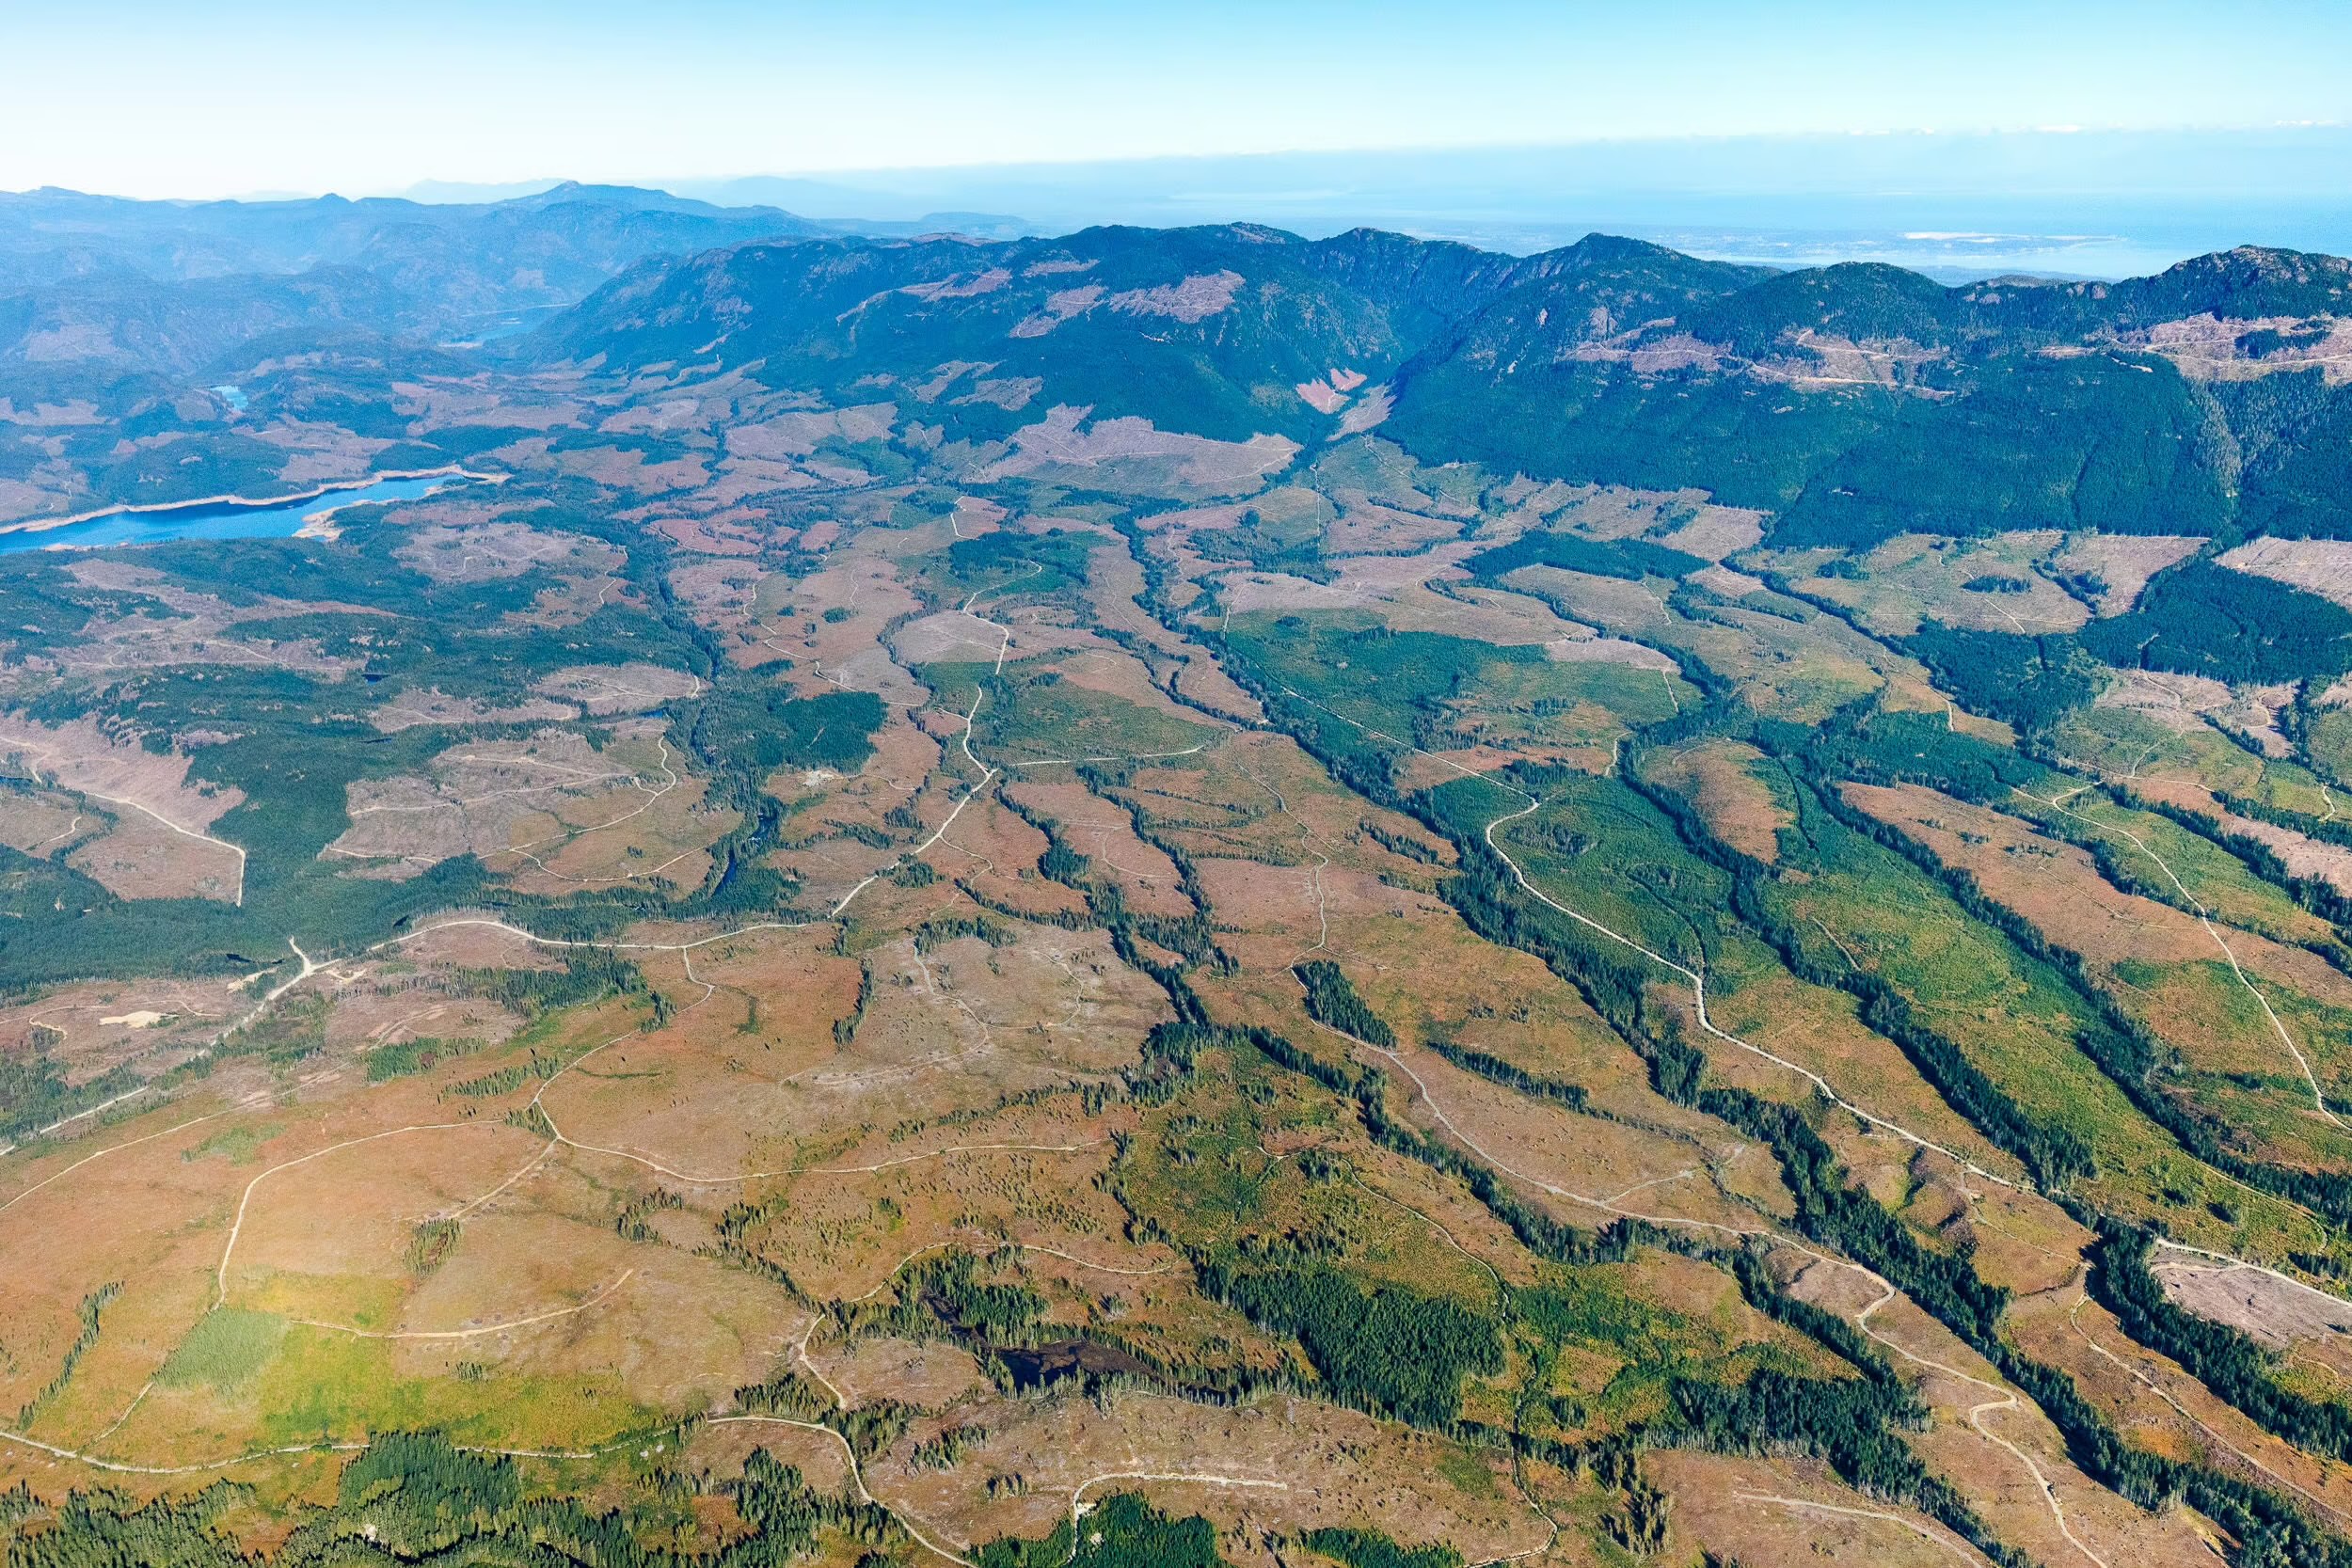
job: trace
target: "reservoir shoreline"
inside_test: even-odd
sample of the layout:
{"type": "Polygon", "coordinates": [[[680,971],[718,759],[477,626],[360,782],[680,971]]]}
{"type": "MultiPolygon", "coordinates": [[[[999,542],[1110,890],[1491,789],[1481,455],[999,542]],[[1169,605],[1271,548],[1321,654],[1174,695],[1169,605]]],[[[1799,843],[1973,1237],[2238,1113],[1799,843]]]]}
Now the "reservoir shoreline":
{"type": "Polygon", "coordinates": [[[0,535],[46,531],[117,516],[174,512],[185,509],[215,506],[262,509],[292,505],[347,490],[362,489],[389,482],[457,476],[480,482],[500,483],[509,477],[502,473],[480,473],[453,464],[424,469],[383,470],[359,478],[324,483],[307,490],[276,497],[259,498],[227,495],[152,503],[127,503],[65,516],[32,518],[0,525],[0,535]]]}

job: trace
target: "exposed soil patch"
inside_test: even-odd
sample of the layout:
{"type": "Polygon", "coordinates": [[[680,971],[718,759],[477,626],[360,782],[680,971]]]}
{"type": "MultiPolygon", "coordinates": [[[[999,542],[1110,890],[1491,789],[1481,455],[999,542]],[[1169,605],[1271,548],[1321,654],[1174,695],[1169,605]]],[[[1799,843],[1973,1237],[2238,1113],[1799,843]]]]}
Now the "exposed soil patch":
{"type": "Polygon", "coordinates": [[[1805,583],[1806,590],[1850,607],[1876,630],[1908,636],[1931,618],[1951,626],[2020,635],[2072,631],[2090,618],[2082,603],[2035,568],[2062,540],[2055,531],[2015,531],[1969,540],[1910,532],[1886,541],[1858,558],[1866,575],[1860,578],[1816,577],[1805,583]]]}
{"type": "Polygon", "coordinates": [[[993,664],[1005,641],[1002,629],[959,610],[947,610],[923,617],[901,626],[892,639],[892,649],[908,666],[946,662],[975,662],[993,664]]]}
{"type": "Polygon", "coordinates": [[[538,571],[564,570],[602,574],[617,568],[624,559],[619,549],[585,536],[556,531],[537,530],[513,521],[463,527],[437,524],[411,529],[395,553],[399,559],[437,582],[466,582],[505,579],[538,571]]]}
{"type": "Polygon", "coordinates": [[[981,479],[1045,478],[1140,494],[1234,494],[1256,488],[1268,474],[1287,467],[1299,450],[1295,442],[1279,436],[1258,436],[1238,443],[1156,430],[1147,420],[1132,417],[1097,420],[1082,429],[1089,408],[1057,405],[1043,420],[1014,433],[1012,451],[981,472],[981,479]]]}
{"type": "Polygon", "coordinates": [[[1394,397],[1390,387],[1384,384],[1371,388],[1343,414],[1338,427],[1329,438],[1335,441],[1370,431],[1384,423],[1393,406],[1394,397]]]}
{"type": "Polygon", "coordinates": [[[1246,279],[1229,269],[1214,274],[1188,276],[1177,283],[1125,292],[1111,295],[1106,303],[1110,309],[1131,314],[1167,316],[1190,325],[1230,308],[1246,279]]]}
{"type": "Polygon", "coordinates": [[[2277,1350],[2287,1350],[2305,1340],[2352,1338],[2352,1304],[2244,1264],[2217,1262],[2192,1254],[2167,1249],[2157,1253],[2149,1263],[2169,1299],[2185,1309],[2234,1328],[2277,1350]]]}
{"type": "Polygon", "coordinates": [[[1617,663],[1671,675],[1678,674],[1679,668],[1670,657],[1645,644],[1620,638],[1603,636],[1559,640],[1543,644],[1546,657],[1558,662],[1597,662],[1617,663]]]}
{"type": "Polygon", "coordinates": [[[2144,670],[2118,670],[2107,672],[2093,705],[2136,712],[2176,733],[2185,734],[2203,729],[2208,716],[2225,711],[2237,699],[2226,683],[2201,676],[2144,670]]]}
{"type": "Polygon", "coordinates": [[[1064,323],[1091,309],[1104,298],[1105,291],[1101,285],[1083,285],[1051,293],[1045,297],[1040,309],[1027,316],[1010,329],[1009,336],[1018,339],[1044,336],[1064,323]]]}
{"type": "Polygon", "coordinates": [[[105,831],[109,820],[102,813],[78,811],[72,798],[63,793],[29,787],[0,788],[0,845],[42,858],[87,836],[105,831]]]}
{"type": "Polygon", "coordinates": [[[2345,606],[2352,606],[2352,541],[2312,539],[2262,538],[2249,542],[2219,556],[2219,565],[2280,581],[2345,606]]]}
{"type": "Polygon", "coordinates": [[[2284,317],[2220,319],[2210,312],[2160,324],[2135,337],[2173,362],[2185,375],[2198,379],[2244,380],[2279,372],[2319,369],[2326,384],[2333,388],[2352,379],[2352,323],[2342,319],[2284,317]],[[2258,354],[2245,341],[2262,333],[2274,341],[2258,354]]]}
{"type": "MultiPolygon", "coordinates": [[[[478,742],[443,752],[424,776],[405,775],[351,784],[346,808],[352,825],[321,853],[363,863],[375,875],[412,876],[439,862],[471,852],[501,870],[521,873],[534,866],[561,879],[584,875],[567,863],[581,857],[573,845],[590,833],[620,835],[614,844],[638,847],[636,875],[650,876],[676,854],[664,832],[700,794],[646,744],[598,752],[571,731],[547,731],[524,742],[478,742]]],[[[598,880],[626,879],[629,872],[601,865],[609,856],[596,855],[598,880]]]]}
{"type": "Polygon", "coordinates": [[[2206,542],[2200,536],[2103,534],[2074,534],[2051,559],[2050,564],[2058,572],[2090,579],[2079,588],[2092,596],[2098,617],[2108,617],[2131,610],[2151,577],[2187,556],[2206,542]]]}
{"type": "Polygon", "coordinates": [[[1715,562],[1762,543],[1763,534],[1763,514],[1748,509],[1706,503],[1698,505],[1696,516],[1681,527],[1657,537],[1657,543],[1715,562]]]}
{"type": "Polygon", "coordinates": [[[822,442],[834,439],[851,443],[888,439],[898,416],[895,404],[872,404],[819,412],[787,412],[756,423],[734,426],[725,434],[726,451],[730,456],[775,460],[803,459],[814,453],[822,442]]]}
{"type": "Polygon", "coordinates": [[[1007,793],[1023,807],[1053,821],[1057,832],[1071,847],[1093,860],[1095,871],[1117,881],[1131,906],[1144,912],[1180,918],[1193,912],[1193,906],[1181,888],[1181,874],[1166,854],[1136,837],[1127,811],[1098,797],[1081,784],[1022,784],[1011,786],[1007,793]]]}
{"type": "Polygon", "coordinates": [[[575,666],[555,672],[533,684],[532,689],[543,696],[578,704],[590,714],[597,717],[656,710],[668,702],[699,694],[702,683],[691,674],[648,664],[633,663],[616,666],[575,666]]]}
{"type": "Polygon", "coordinates": [[[2352,848],[2311,837],[2291,829],[2235,814],[2221,806],[2210,791],[2196,783],[2164,779],[2131,780],[2131,787],[2139,795],[2215,817],[2227,832],[2257,840],[2277,855],[2293,877],[2321,880],[2352,896],[2352,848]]]}
{"type": "Polygon", "coordinates": [[[1366,501],[1347,506],[1324,533],[1323,547],[1332,555],[1406,552],[1459,537],[1464,522],[1456,517],[1437,517],[1366,501]]]}
{"type": "Polygon", "coordinates": [[[1795,825],[1795,814],[1778,801],[1756,769],[1770,764],[1761,752],[1740,741],[1708,742],[1658,757],[1649,769],[1652,780],[1690,800],[1716,835],[1735,848],[1767,864],[1777,859],[1779,832],[1795,825]]]}
{"type": "Polygon", "coordinates": [[[476,698],[453,696],[430,688],[423,690],[405,692],[367,711],[368,722],[386,735],[423,725],[454,726],[486,723],[520,723],[578,719],[580,710],[569,705],[534,697],[510,705],[495,706],[476,698]]]}
{"type": "Polygon", "coordinates": [[[242,792],[189,781],[190,757],[182,752],[151,752],[134,740],[110,738],[89,719],[52,726],[0,714],[0,766],[82,799],[113,819],[112,829],[74,850],[73,862],[122,897],[203,896],[236,901],[242,895],[244,852],[207,832],[212,823],[244,800],[242,792]]]}
{"type": "Polygon", "coordinates": [[[1589,635],[1588,628],[1563,618],[1537,597],[1459,582],[1452,562],[1472,547],[1448,546],[1425,554],[1353,556],[1332,562],[1336,578],[1327,584],[1278,573],[1234,572],[1218,580],[1219,604],[1238,614],[1252,610],[1368,611],[1392,629],[1433,631],[1510,646],[1580,640],[1589,635]],[[1447,580],[1444,594],[1430,585],[1432,578],[1447,580]]]}

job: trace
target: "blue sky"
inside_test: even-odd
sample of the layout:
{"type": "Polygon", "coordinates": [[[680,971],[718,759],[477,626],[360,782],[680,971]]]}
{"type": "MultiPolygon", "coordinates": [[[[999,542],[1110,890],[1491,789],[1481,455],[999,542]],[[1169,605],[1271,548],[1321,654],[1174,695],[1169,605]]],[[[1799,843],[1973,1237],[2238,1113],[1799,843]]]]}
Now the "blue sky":
{"type": "Polygon", "coordinates": [[[497,182],[557,175],[616,181],[1296,150],[1481,146],[1760,134],[2248,126],[2352,120],[2352,5],[2337,0],[1911,3],[1833,0],[1408,4],[1208,0],[1176,4],[880,0],[834,5],[408,0],[405,3],[31,4],[0,0],[0,189],[46,183],[141,196],[397,191],[421,180],[497,182]]]}

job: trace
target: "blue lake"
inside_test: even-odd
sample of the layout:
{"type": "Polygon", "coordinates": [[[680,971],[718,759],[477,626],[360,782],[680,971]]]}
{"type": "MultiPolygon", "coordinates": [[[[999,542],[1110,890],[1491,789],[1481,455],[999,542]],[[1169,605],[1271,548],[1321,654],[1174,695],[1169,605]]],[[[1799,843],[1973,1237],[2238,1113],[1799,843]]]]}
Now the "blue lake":
{"type": "Polygon", "coordinates": [[[145,511],[119,511],[63,527],[0,533],[0,554],[57,547],[82,548],[154,544],[178,540],[213,540],[264,537],[291,537],[318,515],[358,504],[412,499],[453,484],[469,483],[467,476],[443,474],[419,478],[389,479],[298,499],[258,503],[205,502],[145,511]]]}

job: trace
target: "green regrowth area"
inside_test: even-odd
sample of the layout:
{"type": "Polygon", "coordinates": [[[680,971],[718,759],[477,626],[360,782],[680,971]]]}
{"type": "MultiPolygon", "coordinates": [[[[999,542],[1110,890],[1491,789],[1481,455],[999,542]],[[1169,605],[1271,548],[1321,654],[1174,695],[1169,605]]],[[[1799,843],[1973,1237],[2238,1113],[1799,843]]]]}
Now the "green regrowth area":
{"type": "Polygon", "coordinates": [[[2084,646],[2109,664],[2189,673],[2234,683],[2325,682],[2352,668],[2352,612],[2322,597],[2265,578],[2194,561],[2156,578],[2131,612],[2090,623],[2078,635],[2084,646]]]}
{"type": "Polygon", "coordinates": [[[1011,594],[1023,597],[1063,593],[1086,586],[1091,552],[1104,542],[1100,534],[1054,527],[1038,533],[999,529],[975,538],[958,538],[945,552],[945,575],[952,596],[960,600],[976,589],[985,594],[990,604],[1011,594]]]}
{"type": "Polygon", "coordinates": [[[1443,1427],[1458,1416],[1463,1381],[1471,1375],[1497,1375],[1504,1369],[1501,1334],[1493,1319],[1447,1301],[1384,1286],[1366,1291],[1342,1273],[1323,1267],[1250,1269],[1237,1265],[1203,1270],[1202,1290],[1242,1310],[1263,1328],[1296,1338],[1331,1397],[1419,1425],[1443,1427]]]}
{"type": "Polygon", "coordinates": [[[946,703],[962,708],[975,689],[985,693],[975,721],[975,749],[992,760],[1030,763],[1049,760],[1155,758],[1173,766],[1185,766],[1184,755],[1214,739],[1218,732],[1168,711],[1080,685],[1058,670],[1014,663],[997,673],[985,665],[926,665],[918,673],[946,703]]]}
{"type": "Polygon", "coordinates": [[[1955,629],[1930,621],[1901,645],[1930,669],[1940,687],[1952,693],[1968,711],[1998,719],[2029,733],[2046,730],[2070,711],[2087,705],[2096,693],[2097,680],[2090,661],[2070,639],[1955,629]]]}
{"type": "Polygon", "coordinates": [[[1384,799],[1396,741],[1437,751],[1493,738],[1515,744],[1597,744],[1604,751],[1628,723],[1665,721],[1698,697],[1686,683],[1626,666],[1550,660],[1540,646],[1490,643],[1432,632],[1396,631],[1355,612],[1279,616],[1252,612],[1235,616],[1219,640],[1266,683],[1288,728],[1316,736],[1312,749],[1330,759],[1342,782],[1384,799]],[[1394,737],[1380,742],[1354,726],[1394,737]],[[1359,757],[1355,770],[1339,759],[1359,757]]]}
{"type": "Polygon", "coordinates": [[[1294,973],[1304,987],[1306,1011],[1314,1021],[1381,1049],[1392,1047],[1397,1043],[1391,1028],[1368,1006],[1338,965],[1323,958],[1295,965],[1294,973]]]}
{"type": "MultiPolygon", "coordinates": [[[[484,1568],[776,1568],[825,1547],[895,1549],[912,1543],[884,1509],[849,1493],[818,1493],[796,1468],[755,1449],[739,1478],[715,1483],[745,1525],[744,1533],[721,1550],[651,1543],[675,1534],[644,1528],[655,1521],[671,1521],[697,1484],[674,1468],[644,1465],[605,1492],[598,1509],[574,1498],[538,1495],[515,1459],[460,1449],[437,1433],[380,1434],[342,1468],[331,1503],[312,1511],[275,1550],[258,1557],[240,1550],[228,1530],[226,1516],[250,1500],[250,1489],[224,1480],[193,1496],[140,1502],[116,1491],[79,1492],[8,1544],[8,1568],[87,1568],[99,1564],[167,1564],[177,1568],[383,1568],[409,1562],[463,1563],[484,1568]]],[[[1208,1559],[1168,1559],[1171,1562],[1215,1562],[1208,1559]]]]}
{"type": "Polygon", "coordinates": [[[2090,1289],[2133,1340],[2174,1360],[2223,1401],[2242,1411],[2262,1427],[2306,1450],[2340,1460],[2352,1460],[2352,1412],[2342,1404],[2307,1398],[2279,1382],[2280,1356],[2233,1327],[2175,1306],[2148,1265],[2156,1244],[2151,1232],[2108,1223],[2091,1255],[2090,1289]]]}
{"type": "Polygon", "coordinates": [[[881,698],[866,692],[829,692],[811,698],[795,697],[782,683],[751,674],[722,681],[702,697],[675,706],[672,728],[676,740],[707,767],[754,785],[768,773],[786,766],[855,772],[871,754],[871,739],[887,716],[881,698]]]}
{"type": "Polygon", "coordinates": [[[1245,564],[1257,571],[1281,574],[1317,582],[1335,581],[1337,573],[1325,558],[1321,544],[1328,517],[1311,510],[1294,509],[1291,515],[1276,518],[1255,505],[1246,510],[1238,523],[1229,529],[1199,529],[1189,536],[1190,546],[1206,560],[1245,564]]]}
{"type": "Polygon", "coordinates": [[[1599,540],[1568,533],[1532,531],[1513,542],[1472,554],[1463,564],[1476,578],[1492,581],[1522,566],[1542,565],[1634,581],[1649,576],[1676,581],[1706,567],[1706,559],[1644,539],[1599,540]]]}
{"type": "MultiPolygon", "coordinates": [[[[1928,1244],[1847,1178],[1801,1109],[1704,1084],[1705,1061],[1651,1010],[1646,989],[1656,971],[1525,895],[1483,844],[1486,828],[1508,805],[1493,788],[1465,780],[1401,801],[1388,785],[1388,748],[1303,702],[1279,698],[1270,705],[1282,723],[1343,777],[1387,803],[1408,805],[1454,839],[1465,870],[1445,886],[1449,900],[1481,934],[1542,955],[1649,1059],[1654,1087],[1760,1137],[1776,1151],[1806,1232],[1881,1273],[1996,1364],[2059,1425],[2079,1463],[2099,1481],[2143,1502],[2184,1493],[2247,1542],[2248,1560],[2337,1563],[2345,1550],[2284,1499],[2256,1484],[2127,1445],[2063,1374],[2019,1353],[1998,1329],[2006,1295],[1982,1282],[1966,1258],[1928,1244]]],[[[1708,842],[1696,819],[1678,821],[1682,834],[1739,875],[1734,883],[1740,920],[1756,920],[1802,973],[1829,974],[1833,955],[1805,953],[1791,919],[1771,917],[1770,897],[1821,899],[1820,883],[1846,878],[1833,912],[1851,921],[1887,920],[1884,911],[1947,905],[1936,929],[1983,930],[1964,965],[1970,986],[1999,978],[1983,1000],[2000,1024],[1975,1042],[1991,1058],[2019,1022],[2040,1019],[2040,1064],[2080,1078],[2103,1125],[2065,1140],[2086,1149],[2099,1144],[2103,1175],[2085,1190],[2125,1207],[2186,1200],[2204,1184],[2199,1167],[2150,1120],[2167,1118],[2138,1092],[2145,1047],[2124,1021],[2102,1011],[2077,974],[1947,876],[1937,876],[1866,831],[1860,814],[1834,807],[1834,774],[1914,778],[1966,798],[1989,800],[2046,777],[2038,765],[1923,716],[1871,714],[1859,723],[1848,715],[1823,731],[1763,722],[1759,738],[1801,768],[1802,820],[1781,834],[1782,853],[1800,873],[1776,889],[1760,868],[1708,842]],[[2139,1169],[2112,1170],[2109,1154],[2142,1148],[2158,1158],[2139,1169]],[[1832,829],[1847,829],[1846,841],[1821,844],[1832,829]],[[2072,1037],[2085,1022],[2097,1042],[2072,1037]]],[[[1687,1423],[1733,1447],[1772,1432],[1830,1459],[1848,1479],[1968,1517],[1947,1482],[1922,1475],[1899,1492],[1886,1479],[1917,1461],[1880,1433],[1911,1418],[1889,1407],[1869,1421],[1819,1388],[1783,1388],[1776,1374],[1753,1376],[1734,1390],[1699,1382],[1681,1404],[1687,1423]]],[[[1915,998],[1890,987],[1902,1010],[1873,1022],[1892,1035],[1942,1045],[1968,1073],[1937,1081],[1948,1099],[1972,1080],[1986,1091],[1979,1104],[1962,1092],[1953,1101],[1979,1120],[1996,1107],[2012,1116],[2036,1086],[2029,1069],[1999,1086],[1938,1030],[1913,1026],[1915,998]]],[[[1911,954],[1916,921],[1905,921],[1870,946],[1874,984],[1894,965],[1952,966],[1953,954],[1911,954]]],[[[2293,1173],[2251,1166],[2243,1174],[2296,1188],[2293,1173]]],[[[1829,1344],[1852,1332],[1833,1319],[1811,1326],[1829,1344]]],[[[2295,1227],[2272,1213],[2273,1243],[2293,1243],[2295,1227]]],[[[2062,1122],[2077,1106],[2052,1102],[2042,1123],[2062,1122]]],[[[2041,1161],[2055,1175],[2081,1167],[2074,1158],[2041,1161]]],[[[2013,1130],[2029,1139],[2045,1135],[2028,1119],[2013,1130]]],[[[1873,1353],[1856,1344],[1855,1364],[1868,1367],[1873,1353]]]]}
{"type": "Polygon", "coordinates": [[[1009,1537],[986,1544],[975,1556],[979,1568],[1230,1568],[1217,1551],[1214,1527],[1199,1516],[1178,1518],[1160,1513],[1137,1494],[1118,1492],[1090,1506],[1074,1527],[1066,1518],[1052,1534],[1037,1539],[1009,1537]]]}
{"type": "MultiPolygon", "coordinates": [[[[2143,1504],[2183,1494],[2248,1541],[2253,1560],[2337,1565],[2352,1555],[2278,1496],[2232,1476],[2164,1457],[2123,1442],[2066,1375],[2020,1353],[1999,1332],[2007,1292],[1984,1284],[1965,1257],[1931,1248],[1848,1177],[1801,1111],[1736,1090],[1701,1087],[1702,1065],[1689,1046],[1647,1024],[1638,978],[1551,911],[1531,906],[1502,880],[1473,866],[1448,890],[1471,925],[1537,954],[1583,991],[1651,1060],[1653,1080],[1661,1092],[1731,1122],[1772,1147],[1799,1202],[1799,1223],[1808,1235],[1877,1271],[1987,1357],[2060,1426],[2075,1457],[2095,1479],[2143,1504]]],[[[1972,1515],[1948,1482],[1921,1471],[1916,1457],[1885,1431],[1916,1420],[1905,1398],[1802,1381],[1767,1370],[1734,1390],[1700,1384],[1677,1387],[1684,1418],[1709,1442],[1743,1452],[1778,1440],[1827,1457],[1848,1481],[1914,1500],[2008,1562],[2007,1549],[1978,1537],[1972,1515]]],[[[1893,1375],[1842,1322],[1792,1303],[1782,1306],[1826,1343],[1837,1344],[1883,1387],[1893,1375]]]]}
{"type": "Polygon", "coordinates": [[[289,1329],[285,1320],[274,1314],[222,1306],[204,1315],[172,1352],[156,1374],[156,1381],[165,1387],[202,1386],[233,1397],[246,1393],[279,1350],[289,1329]]]}
{"type": "MultiPolygon", "coordinates": [[[[2098,1161],[2101,1200],[2142,1220],[2158,1216],[2193,1230],[2210,1223],[2199,1207],[2208,1187],[2242,1183],[2269,1196],[2247,1207],[2260,1247],[2276,1256],[2326,1252],[2321,1223],[2294,1205],[2339,1217],[2352,1211],[2352,1187],[2341,1175],[2310,1169],[2302,1155],[2275,1163],[2241,1154],[2220,1107],[2192,1102],[2173,1085],[2178,1053],[2118,1002],[2080,957],[1989,896],[1964,870],[1944,864],[1922,845],[1845,803],[1824,763],[1843,759],[1867,778],[1892,761],[1901,777],[1966,799],[2003,804],[2049,792],[2047,781],[2025,790],[2035,765],[1976,739],[1915,748],[1896,736],[1919,734],[1919,721],[1874,714],[1858,725],[1794,735],[1801,748],[1788,759],[1813,779],[1804,822],[1824,824],[1814,837],[1878,868],[1861,884],[1846,882],[1839,913],[1804,906],[1841,893],[1818,881],[1789,894],[1789,909],[1842,932],[1836,920],[1847,919],[1881,955],[1871,962],[1872,982],[1890,986],[1935,1037],[1956,1043],[1994,1081],[2010,1072],[2015,1103],[2037,1104],[2035,1071],[2012,1052],[2040,1037],[2031,1053],[2053,1069],[2040,1085],[2040,1102],[2048,1105],[2055,1078],[2074,1073],[2079,1087],[2062,1096],[2084,1117],[2051,1110],[2047,1118],[2067,1126],[2098,1161]],[[1941,914],[1932,927],[1893,916],[1883,899],[1915,899],[1899,908],[1941,914]],[[2106,1084],[2086,1095],[2079,1090],[2081,1063],[2093,1064],[2106,1084]],[[1937,776],[1931,754],[1955,764],[1950,776],[1937,776]],[[1917,891],[1901,891],[1909,868],[1917,891]],[[2129,1101],[2123,1113],[2107,1085],[2129,1101]],[[1978,999],[1973,1018],[1963,999],[1978,999]]],[[[1974,1106],[1954,1102],[1990,1130],[1974,1106]]],[[[1793,737],[1785,726],[1771,736],[1775,743],[1793,737]]]]}
{"type": "Polygon", "coordinates": [[[1301,1544],[1348,1568],[1461,1568],[1463,1556],[1453,1547],[1439,1544],[1418,1547],[1406,1547],[1380,1531],[1362,1528],[1327,1528],[1309,1530],[1300,1537],[1301,1544]]]}
{"type": "MultiPolygon", "coordinates": [[[[1521,791],[1540,801],[1536,810],[1496,825],[1493,835],[1526,870],[1582,913],[1686,967],[1709,967],[1722,961],[1724,942],[1738,933],[1723,917],[1729,902],[1730,880],[1721,869],[1693,855],[1678,837],[1675,823],[1653,802],[1615,776],[1595,776],[1562,768],[1520,767],[1510,774],[1521,791]]],[[[1482,840],[1486,823],[1510,809],[1510,797],[1490,785],[1465,783],[1440,788],[1445,818],[1459,829],[1470,827],[1457,813],[1478,813],[1482,840]]]]}

